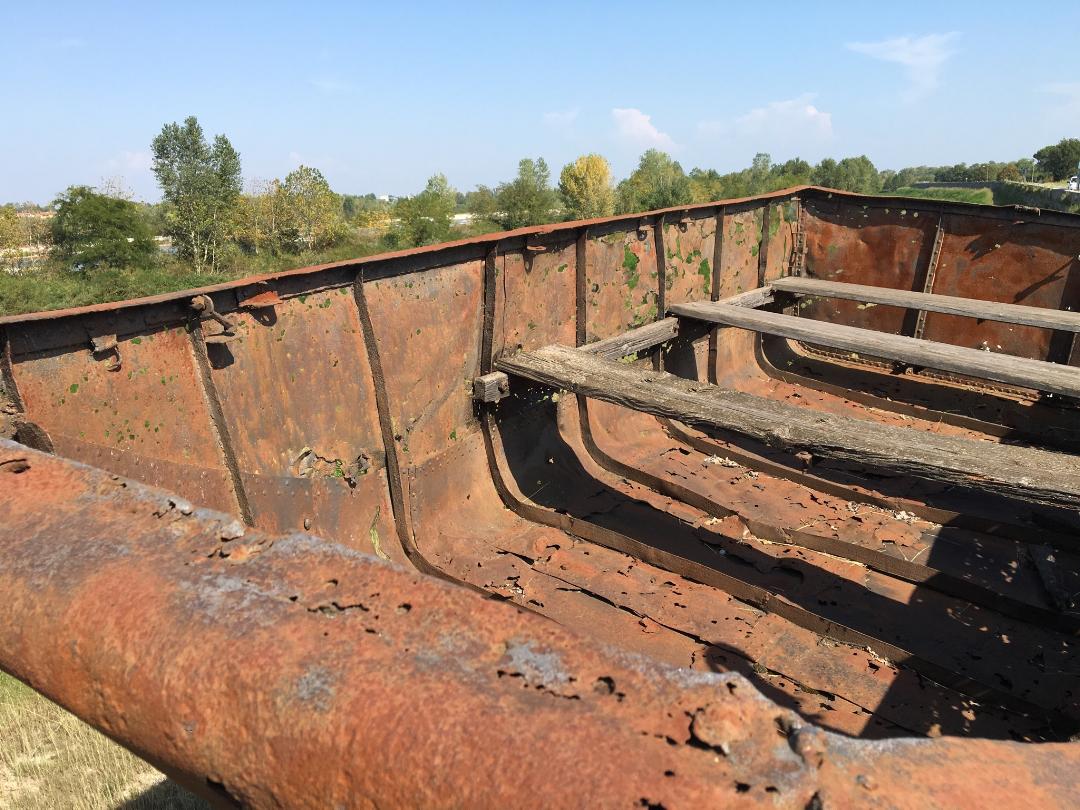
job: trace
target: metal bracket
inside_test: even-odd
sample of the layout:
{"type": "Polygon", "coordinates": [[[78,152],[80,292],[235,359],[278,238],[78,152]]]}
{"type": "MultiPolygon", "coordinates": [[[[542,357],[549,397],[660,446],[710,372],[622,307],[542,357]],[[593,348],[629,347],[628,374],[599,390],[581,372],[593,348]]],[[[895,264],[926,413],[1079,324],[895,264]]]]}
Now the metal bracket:
{"type": "Polygon", "coordinates": [[[223,332],[215,334],[204,334],[205,343],[212,344],[226,343],[236,338],[236,325],[231,321],[216,311],[212,300],[206,295],[198,295],[191,299],[190,306],[202,319],[212,319],[222,326],[223,332]]]}
{"type": "Polygon", "coordinates": [[[254,309],[271,308],[283,302],[277,291],[266,281],[260,281],[237,291],[237,305],[242,308],[254,309]]]}
{"type": "Polygon", "coordinates": [[[91,356],[95,359],[101,359],[110,354],[114,355],[114,360],[105,368],[109,371],[119,371],[122,366],[122,360],[118,345],[118,340],[115,334],[90,336],[91,356]]]}
{"type": "Polygon", "coordinates": [[[283,302],[277,292],[273,290],[262,290],[264,291],[254,292],[244,296],[238,296],[238,306],[252,309],[271,308],[283,302]]]}

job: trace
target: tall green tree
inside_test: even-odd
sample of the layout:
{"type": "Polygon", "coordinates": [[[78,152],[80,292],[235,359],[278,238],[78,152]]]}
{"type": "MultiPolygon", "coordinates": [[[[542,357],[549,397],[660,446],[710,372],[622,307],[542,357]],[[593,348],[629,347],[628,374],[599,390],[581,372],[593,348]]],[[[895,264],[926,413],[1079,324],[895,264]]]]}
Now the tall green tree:
{"type": "Polygon", "coordinates": [[[563,200],[566,219],[584,219],[610,216],[614,213],[615,197],[611,169],[608,161],[598,154],[591,154],[578,157],[575,161],[564,166],[560,174],[559,191],[563,200]]]}
{"type": "Polygon", "coordinates": [[[814,183],[821,186],[860,193],[873,194],[879,192],[882,186],[882,178],[872,162],[865,156],[845,158],[838,162],[830,158],[823,159],[814,169],[812,177],[814,183]]]}
{"type": "Polygon", "coordinates": [[[1010,162],[1001,170],[998,176],[998,181],[1007,181],[1018,182],[1022,180],[1021,172],[1015,162],[1010,162]]]}
{"type": "Polygon", "coordinates": [[[1074,138],[1067,138],[1062,140],[1057,144],[1044,147],[1035,153],[1033,157],[1038,163],[1038,172],[1054,180],[1062,180],[1077,174],[1080,169],[1080,139],[1074,138]]]}
{"type": "Polygon", "coordinates": [[[478,185],[476,189],[465,194],[465,207],[467,212],[472,214],[474,218],[494,221],[497,211],[497,204],[494,190],[484,185],[478,185]]]}
{"type": "Polygon", "coordinates": [[[1021,179],[1033,182],[1036,178],[1037,168],[1036,162],[1031,158],[1022,158],[1015,161],[1018,171],[1021,175],[1021,179]]]}
{"type": "Polygon", "coordinates": [[[284,218],[281,183],[277,178],[269,181],[257,180],[251,182],[249,193],[240,195],[233,210],[233,223],[229,235],[243,250],[258,255],[262,252],[267,251],[274,253],[280,249],[280,239],[284,218]]]}
{"type": "Polygon", "coordinates": [[[534,160],[528,158],[520,160],[517,178],[512,181],[500,184],[495,191],[496,210],[495,216],[505,229],[510,229],[553,222],[559,202],[558,197],[550,183],[550,171],[543,157],[534,160]]]}
{"type": "Polygon", "coordinates": [[[21,225],[15,206],[9,204],[0,206],[0,266],[15,266],[20,258],[19,252],[25,243],[24,230],[21,225]]]}
{"type": "Polygon", "coordinates": [[[54,251],[64,260],[81,269],[92,269],[104,266],[119,268],[141,266],[153,260],[156,254],[156,248],[150,228],[138,206],[130,201],[97,193],[87,186],[72,186],[54,202],[56,213],[52,220],[54,251]]]}
{"type": "Polygon", "coordinates": [[[679,163],[662,151],[650,149],[643,154],[635,171],[618,185],[617,192],[617,212],[628,213],[678,206],[692,201],[692,191],[690,181],[679,163]]]}
{"type": "Polygon", "coordinates": [[[734,196],[742,196],[728,193],[728,185],[725,181],[727,177],[714,169],[703,169],[696,167],[688,174],[691,190],[691,201],[695,203],[704,203],[723,199],[734,196]]]}
{"type": "Polygon", "coordinates": [[[284,237],[294,251],[311,250],[334,244],[344,235],[345,229],[340,198],[331,189],[325,178],[319,170],[302,165],[285,177],[278,189],[283,197],[283,211],[285,219],[284,237]]]}
{"type": "Polygon", "coordinates": [[[442,173],[429,178],[425,189],[417,195],[397,200],[392,210],[393,221],[385,239],[389,247],[403,248],[434,244],[448,240],[451,231],[452,217],[456,203],[456,193],[442,173]]]}
{"type": "Polygon", "coordinates": [[[153,169],[167,205],[166,231],[171,237],[179,255],[192,263],[196,272],[216,267],[222,247],[229,232],[241,188],[241,168],[239,155],[224,135],[216,135],[211,145],[206,141],[202,128],[194,116],[185,119],[183,124],[166,124],[152,143],[153,169]]]}

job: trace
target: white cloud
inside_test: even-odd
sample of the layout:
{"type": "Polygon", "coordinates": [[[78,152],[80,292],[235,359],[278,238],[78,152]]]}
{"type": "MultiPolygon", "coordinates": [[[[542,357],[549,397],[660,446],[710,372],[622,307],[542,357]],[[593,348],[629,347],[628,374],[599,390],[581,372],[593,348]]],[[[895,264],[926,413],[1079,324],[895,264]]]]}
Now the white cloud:
{"type": "Polygon", "coordinates": [[[747,113],[735,119],[734,131],[741,136],[767,135],[779,129],[794,130],[803,138],[812,139],[826,139],[832,136],[832,114],[821,110],[812,103],[816,95],[809,92],[791,99],[771,102],[765,106],[752,109],[747,113]]]}
{"type": "Polygon", "coordinates": [[[915,38],[906,36],[875,42],[862,42],[848,43],[846,48],[872,58],[901,65],[910,81],[910,86],[904,95],[907,101],[913,101],[926,95],[937,86],[939,70],[953,54],[950,45],[958,35],[954,32],[938,34],[932,34],[915,38]]]}
{"type": "Polygon", "coordinates": [[[764,150],[781,159],[794,156],[810,157],[818,154],[833,138],[832,115],[813,104],[817,94],[805,93],[795,98],[771,102],[734,118],[699,122],[697,126],[698,136],[712,144],[722,142],[726,151],[751,155],[764,150]]]}
{"type": "Polygon", "coordinates": [[[544,113],[542,117],[544,125],[554,130],[560,131],[564,132],[570,130],[578,118],[579,112],[579,108],[574,108],[569,110],[559,111],[552,111],[544,113]]]}
{"type": "Polygon", "coordinates": [[[673,140],[668,134],[661,131],[652,123],[650,116],[635,108],[613,108],[611,112],[617,135],[621,138],[639,147],[654,147],[664,149],[673,149],[676,145],[673,140]]]}

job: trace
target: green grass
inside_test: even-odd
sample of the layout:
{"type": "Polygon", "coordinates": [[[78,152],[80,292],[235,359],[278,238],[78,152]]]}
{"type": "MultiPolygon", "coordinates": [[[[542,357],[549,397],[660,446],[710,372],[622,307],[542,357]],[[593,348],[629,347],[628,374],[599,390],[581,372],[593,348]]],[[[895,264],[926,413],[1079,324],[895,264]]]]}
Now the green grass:
{"type": "Polygon", "coordinates": [[[227,257],[216,272],[195,273],[186,264],[164,257],[150,266],[118,269],[104,268],[83,272],[74,272],[53,261],[16,274],[0,270],[0,316],[124,300],[219,283],[248,276],[276,272],[305,266],[355,258],[379,252],[376,239],[355,237],[327,250],[298,255],[248,255],[236,252],[227,257]]]}
{"type": "Polygon", "coordinates": [[[882,192],[886,195],[942,200],[957,202],[991,205],[995,202],[990,188],[923,188],[903,187],[891,192],[882,192]]]}
{"type": "Polygon", "coordinates": [[[129,810],[209,810],[204,802],[183,790],[143,761],[13,678],[0,672],[0,807],[4,810],[110,810],[117,808],[129,810]]]}
{"type": "Polygon", "coordinates": [[[0,272],[0,315],[7,315],[86,305],[156,294],[225,281],[236,276],[228,273],[198,274],[170,266],[160,267],[124,269],[101,269],[83,274],[45,266],[14,275],[0,272]]]}

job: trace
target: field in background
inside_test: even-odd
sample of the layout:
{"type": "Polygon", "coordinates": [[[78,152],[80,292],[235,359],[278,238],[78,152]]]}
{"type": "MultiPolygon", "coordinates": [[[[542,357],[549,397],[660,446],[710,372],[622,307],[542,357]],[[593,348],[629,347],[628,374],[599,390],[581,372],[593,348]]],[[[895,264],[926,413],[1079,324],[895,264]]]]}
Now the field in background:
{"type": "Polygon", "coordinates": [[[991,188],[923,188],[903,187],[891,192],[882,192],[889,196],[895,196],[942,200],[957,202],[990,205],[994,204],[994,196],[991,188]]]}
{"type": "Polygon", "coordinates": [[[303,266],[350,259],[373,254],[381,250],[377,239],[366,233],[353,236],[333,248],[299,255],[250,255],[238,253],[228,257],[218,272],[195,273],[186,265],[167,256],[150,266],[124,269],[102,268],[85,272],[72,271],[50,261],[17,273],[0,270],[0,316],[80,306],[136,298],[215,284],[248,276],[278,272],[303,266]]]}
{"type": "Polygon", "coordinates": [[[143,761],[13,678],[0,672],[0,810],[209,810],[208,805],[180,788],[143,761]]]}
{"type": "MultiPolygon", "coordinates": [[[[205,286],[255,275],[273,273],[304,266],[362,257],[386,250],[380,240],[385,228],[352,228],[346,238],[334,247],[297,255],[264,253],[252,256],[233,249],[222,261],[217,272],[194,273],[188,266],[172,257],[162,256],[150,266],[124,269],[103,268],[87,272],[73,272],[50,259],[20,272],[0,271],[0,316],[88,305],[135,298],[205,286]]],[[[924,187],[905,186],[881,195],[991,205],[1019,204],[1080,213],[1080,195],[1063,203],[1048,196],[1064,194],[1059,190],[1016,183],[991,182],[984,187],[974,183],[924,187]]],[[[449,238],[454,239],[485,233],[497,227],[464,215],[457,215],[449,238]]]]}

